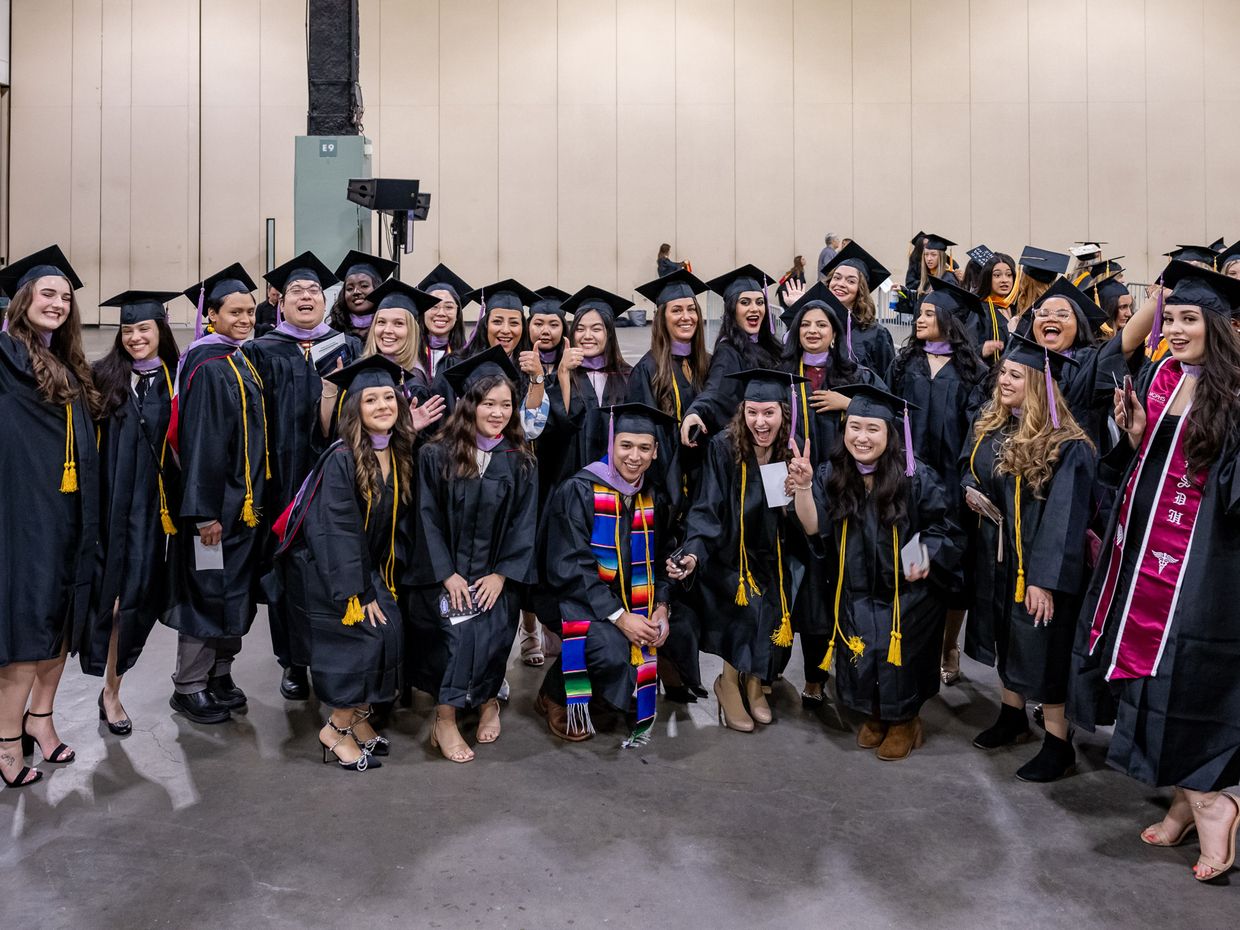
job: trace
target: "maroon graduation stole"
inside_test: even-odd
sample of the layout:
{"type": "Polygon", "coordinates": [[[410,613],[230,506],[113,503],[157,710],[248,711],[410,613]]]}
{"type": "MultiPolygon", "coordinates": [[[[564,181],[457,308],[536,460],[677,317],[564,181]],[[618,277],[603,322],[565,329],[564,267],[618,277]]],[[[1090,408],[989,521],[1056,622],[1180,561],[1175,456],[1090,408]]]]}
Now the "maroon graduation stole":
{"type": "Polygon", "coordinates": [[[1187,421],[1188,407],[1177,425],[1170,452],[1160,474],[1155,506],[1146,513],[1133,513],[1134,492],[1147,467],[1158,467],[1147,460],[1149,445],[1183,383],[1183,369],[1178,361],[1171,359],[1163,363],[1155,375],[1147,396],[1147,426],[1136,465],[1127,483],[1117,527],[1111,543],[1106,575],[1091,627],[1089,649],[1092,656],[1102,637],[1110,610],[1117,597],[1123,598],[1114,650],[1108,662],[1107,680],[1149,677],[1156,673],[1179,599],[1207,472],[1190,475],[1183,447],[1183,431],[1187,421]],[[1140,554],[1134,574],[1125,591],[1118,588],[1125,541],[1139,539],[1140,554]]]}

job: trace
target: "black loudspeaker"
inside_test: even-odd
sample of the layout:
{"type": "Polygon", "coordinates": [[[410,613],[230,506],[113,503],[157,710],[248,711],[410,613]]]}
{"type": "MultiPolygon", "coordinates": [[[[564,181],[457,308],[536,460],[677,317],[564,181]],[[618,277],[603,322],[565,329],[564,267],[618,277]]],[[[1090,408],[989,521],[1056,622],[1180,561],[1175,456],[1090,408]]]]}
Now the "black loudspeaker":
{"type": "Polygon", "coordinates": [[[361,131],[363,110],[359,82],[359,23],[358,0],[310,0],[307,6],[309,106],[307,124],[307,135],[358,135],[361,131]]]}
{"type": "MultiPolygon", "coordinates": [[[[419,180],[373,178],[375,179],[352,179],[348,182],[347,200],[372,210],[382,212],[394,212],[416,210],[419,205],[419,180]]],[[[425,195],[428,203],[430,195],[425,195]]]]}

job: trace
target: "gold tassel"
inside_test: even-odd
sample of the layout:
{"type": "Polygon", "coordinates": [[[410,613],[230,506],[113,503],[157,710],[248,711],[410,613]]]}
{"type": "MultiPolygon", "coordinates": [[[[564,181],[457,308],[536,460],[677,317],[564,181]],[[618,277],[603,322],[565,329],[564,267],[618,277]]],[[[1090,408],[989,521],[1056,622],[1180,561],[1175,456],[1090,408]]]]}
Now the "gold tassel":
{"type": "Polygon", "coordinates": [[[778,590],[781,614],[780,625],[772,636],[772,642],[776,645],[782,647],[790,647],[793,642],[793,635],[790,618],[790,613],[784,585],[784,568],[782,558],[782,543],[778,534],[776,538],[777,558],[778,590]]]}
{"type": "Polygon", "coordinates": [[[248,492],[244,499],[241,515],[243,523],[247,526],[252,528],[257,526],[259,521],[253,503],[252,495],[248,492]]]}
{"type": "Polygon", "coordinates": [[[62,474],[62,480],[59,489],[61,493],[75,493],[79,490],[76,468],[76,464],[70,461],[65,463],[62,474]]]}
{"type": "Polygon", "coordinates": [[[835,640],[833,636],[822,662],[818,666],[820,670],[829,672],[831,671],[835,650],[835,640]]]}
{"type": "Polygon", "coordinates": [[[902,666],[902,654],[901,643],[902,639],[900,595],[899,579],[901,573],[899,536],[897,527],[893,524],[892,528],[893,550],[894,596],[892,616],[892,627],[887,658],[888,663],[897,667],[902,666]]]}
{"type": "Polygon", "coordinates": [[[642,650],[635,644],[630,644],[630,665],[634,667],[640,667],[643,662],[642,650]]]}
{"type": "Polygon", "coordinates": [[[166,507],[162,507],[160,513],[162,528],[165,535],[176,535],[177,531],[176,527],[170,516],[169,512],[166,507]]]}
{"type": "Polygon", "coordinates": [[[888,663],[898,667],[902,666],[902,651],[901,647],[902,633],[894,631],[891,634],[889,648],[887,658],[888,663]]]}
{"type": "Polygon", "coordinates": [[[1016,603],[1024,603],[1026,594],[1026,586],[1024,568],[1018,570],[1014,599],[1016,603]]]}
{"type": "Polygon", "coordinates": [[[353,595],[348,601],[346,611],[341,623],[348,626],[355,625],[363,621],[365,616],[358,597],[353,595]]]}
{"type": "Polygon", "coordinates": [[[749,590],[755,595],[761,594],[749,568],[748,558],[745,543],[745,532],[744,511],[747,482],[747,466],[742,462],[741,469],[739,515],[738,579],[738,588],[733,602],[739,606],[749,606],[749,596],[745,589],[747,581],[749,590]]]}
{"type": "Polygon", "coordinates": [[[738,572],[738,585],[734,601],[737,606],[749,606],[749,599],[745,587],[743,571],[738,572]]]}
{"type": "Polygon", "coordinates": [[[72,415],[72,403],[65,405],[66,417],[65,460],[62,473],[62,478],[59,489],[60,493],[74,493],[79,490],[75,454],[75,439],[72,415]]]}
{"type": "Polygon", "coordinates": [[[1023,551],[1021,505],[1021,493],[1022,483],[1021,476],[1017,475],[1015,482],[1014,503],[1014,529],[1018,571],[1014,599],[1016,603],[1023,604],[1026,592],[1025,573],[1023,565],[1023,551]]]}
{"type": "Polygon", "coordinates": [[[850,651],[852,660],[854,663],[864,655],[865,647],[864,642],[859,635],[855,635],[846,639],[845,643],[850,651]]]}
{"type": "Polygon", "coordinates": [[[781,617],[781,621],[779,626],[771,638],[772,643],[781,647],[790,647],[793,643],[793,634],[789,614],[785,612],[781,617]]]}

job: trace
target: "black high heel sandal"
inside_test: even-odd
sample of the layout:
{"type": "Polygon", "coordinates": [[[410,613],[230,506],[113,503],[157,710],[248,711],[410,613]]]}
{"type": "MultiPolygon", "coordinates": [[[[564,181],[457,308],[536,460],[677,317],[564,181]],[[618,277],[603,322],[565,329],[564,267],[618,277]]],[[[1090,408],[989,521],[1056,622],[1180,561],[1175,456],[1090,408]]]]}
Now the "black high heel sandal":
{"type": "MultiPolygon", "coordinates": [[[[377,734],[373,738],[364,741],[358,740],[358,745],[365,752],[375,756],[388,756],[390,752],[390,741],[385,737],[377,734]]],[[[374,713],[373,709],[363,712],[355,709],[352,724],[349,728],[350,734],[358,723],[367,721],[374,713]]]]}
{"type": "MultiPolygon", "coordinates": [[[[43,773],[29,766],[23,766],[15,778],[11,782],[0,769],[0,778],[8,788],[18,788],[35,784],[42,780],[43,773]],[[27,780],[27,774],[34,772],[35,777],[27,780]]],[[[23,736],[7,738],[0,738],[0,743],[23,742],[23,736]]]]}
{"type": "Polygon", "coordinates": [[[132,723],[130,719],[126,718],[115,723],[111,722],[108,718],[103,703],[103,692],[101,691],[98,698],[99,719],[107,724],[107,728],[112,734],[120,736],[129,735],[132,731],[132,723]]]}
{"type": "MultiPolygon", "coordinates": [[[[50,755],[46,753],[43,754],[43,761],[54,764],[66,764],[72,762],[76,757],[76,753],[61,741],[50,755]]],[[[31,717],[38,718],[47,718],[52,717],[54,712],[38,713],[27,711],[23,717],[22,749],[24,755],[32,755],[36,742],[35,738],[26,732],[26,719],[31,717]]]]}
{"type": "Polygon", "coordinates": [[[330,747],[320,741],[323,752],[323,763],[326,764],[334,759],[340,769],[352,771],[363,772],[371,768],[378,768],[383,764],[375,759],[363,747],[361,756],[353,762],[345,762],[335,752],[336,747],[346,740],[350,740],[356,743],[356,738],[353,733],[352,727],[342,728],[337,727],[329,720],[324,723],[340,736],[330,747]],[[330,752],[331,759],[328,758],[330,752]]]}

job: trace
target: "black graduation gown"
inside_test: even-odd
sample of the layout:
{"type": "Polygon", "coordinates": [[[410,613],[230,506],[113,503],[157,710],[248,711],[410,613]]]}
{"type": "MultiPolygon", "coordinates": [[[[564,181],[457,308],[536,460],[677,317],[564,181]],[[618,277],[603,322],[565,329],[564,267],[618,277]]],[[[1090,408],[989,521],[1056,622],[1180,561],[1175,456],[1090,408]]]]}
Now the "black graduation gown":
{"type": "MultiPolygon", "coordinates": [[[[280,578],[280,603],[288,609],[292,655],[298,663],[309,665],[317,698],[329,707],[342,708],[392,700],[398,689],[401,670],[402,623],[399,609],[381,574],[394,545],[393,532],[405,509],[401,504],[393,521],[394,481],[390,473],[380,496],[369,504],[357,488],[354,456],[348,445],[340,440],[323,453],[310,476],[305,494],[290,514],[285,542],[277,552],[276,570],[280,578]],[[354,596],[359,607],[376,601],[388,622],[373,626],[368,618],[349,626],[342,622],[354,596]]],[[[397,579],[404,559],[401,538],[395,537],[397,579]]]]}
{"type": "MultiPolygon", "coordinates": [[[[1004,623],[1006,610],[1003,598],[1010,595],[1004,573],[996,571],[996,560],[1001,545],[1006,549],[1006,541],[1001,543],[999,526],[962,505],[958,516],[968,532],[969,542],[965,571],[970,583],[966,590],[968,613],[964,647],[965,654],[982,664],[993,667],[996,661],[995,646],[997,625],[1004,623]]],[[[962,485],[969,485],[985,493],[980,477],[992,474],[1003,436],[1002,431],[991,431],[979,442],[972,440],[963,453],[960,468],[962,485]]],[[[1012,553],[1004,552],[1004,559],[1012,557],[1012,553]]]]}
{"type": "Polygon", "coordinates": [[[1122,384],[1129,367],[1123,352],[1121,332],[1099,346],[1085,346],[1074,348],[1070,353],[1075,365],[1065,365],[1058,382],[1065,400],[1074,417],[1099,451],[1105,453],[1113,445],[1108,427],[1108,419],[1113,412],[1114,390],[1117,384],[1122,384]]]}
{"type": "Polygon", "coordinates": [[[422,448],[418,469],[418,501],[419,545],[405,578],[414,588],[405,616],[409,624],[406,651],[412,684],[432,695],[436,702],[461,707],[477,706],[496,696],[503,680],[509,653],[516,635],[522,586],[535,580],[534,542],[537,528],[537,469],[505,440],[495,448],[485,473],[479,478],[443,478],[443,463],[448,450],[438,442],[422,448]],[[458,573],[471,584],[491,573],[500,573],[506,580],[502,593],[490,610],[455,625],[440,615],[439,602],[445,579],[458,573]]]}
{"type": "MultiPolygon", "coordinates": [[[[1236,607],[1240,600],[1240,444],[1233,439],[1221,452],[1207,474],[1167,640],[1155,676],[1106,682],[1103,678],[1112,656],[1124,599],[1117,595],[1093,656],[1088,654],[1089,633],[1108,569],[1121,509],[1117,501],[1104,536],[1103,555],[1091,579],[1077,626],[1068,712],[1072,722],[1088,730],[1115,722],[1107,759],[1109,765],[1147,784],[1213,792],[1240,782],[1240,643],[1236,607]]],[[[1146,470],[1136,486],[1133,513],[1144,515],[1157,499],[1158,477],[1172,448],[1170,416],[1151,440],[1146,470]]],[[[1138,533],[1127,535],[1116,591],[1126,591],[1144,549],[1138,533]]],[[[1139,460],[1126,440],[1117,446],[1106,464],[1122,471],[1121,494],[1139,460]]],[[[1156,365],[1143,374],[1138,390],[1144,403],[1156,365]]]]}
{"type": "Polygon", "coordinates": [[[749,360],[729,342],[719,340],[715,347],[703,389],[690,404],[686,412],[699,415],[705,424],[708,435],[706,439],[716,436],[724,430],[740,406],[743,398],[744,384],[727,376],[754,367],[761,367],[758,362],[749,360]]]}
{"type": "MultiPolygon", "coordinates": [[[[895,551],[891,527],[882,525],[873,498],[867,497],[863,511],[848,520],[843,582],[839,601],[841,637],[836,643],[834,667],[840,701],[855,711],[892,723],[917,717],[922,705],[939,691],[941,647],[947,608],[947,593],[959,587],[965,536],[951,514],[945,489],[939,477],[923,463],[919,463],[914,475],[906,481],[906,517],[896,525],[900,549],[918,533],[928,552],[931,566],[929,578],[908,582],[895,551]],[[897,579],[899,592],[902,662],[897,666],[888,661],[897,579]],[[843,641],[859,636],[865,649],[857,658],[843,641]]],[[[818,569],[824,573],[822,589],[827,599],[818,606],[833,627],[835,595],[839,582],[839,560],[842,525],[831,522],[826,507],[832,463],[819,465],[814,478],[814,499],[818,511],[819,531],[816,546],[823,556],[818,569]]]]}
{"type": "Polygon", "coordinates": [[[85,400],[79,396],[72,404],[72,421],[78,492],[60,493],[65,460],[68,417],[64,406],[45,402],[39,395],[26,346],[6,332],[0,335],[0,421],[7,435],[0,445],[0,482],[6,490],[0,497],[0,615],[0,667],[17,662],[40,661],[59,657],[67,640],[74,651],[87,621],[99,528],[98,465],[95,430],[85,400]]]}
{"type": "MultiPolygon", "coordinates": [[[[1060,704],[1065,702],[1074,629],[1086,581],[1086,532],[1091,514],[1090,505],[1097,462],[1096,453],[1087,443],[1076,440],[1063,444],[1052,477],[1039,496],[1022,481],[1020,510],[1023,559],[1026,587],[1036,586],[1051,591],[1055,614],[1048,625],[1036,626],[1024,603],[1015,603],[1018,569],[1022,562],[1016,551],[1015,478],[988,468],[980,452],[974,467],[979,480],[966,473],[965,482],[976,485],[1003,513],[1003,562],[986,558],[979,545],[976,569],[983,576],[973,581],[978,591],[991,591],[993,608],[993,642],[983,641],[990,635],[979,625],[974,628],[974,654],[981,658],[990,653],[996,656],[1000,678],[1007,689],[1039,703],[1060,704]]],[[[987,606],[979,601],[979,610],[985,611],[987,606]]]]}
{"type": "MultiPolygon", "coordinates": [[[[698,395],[697,389],[685,374],[680,364],[673,364],[672,371],[679,394],[679,410],[665,411],[677,421],[674,428],[658,427],[658,457],[651,467],[647,480],[656,483],[677,514],[687,511],[705,455],[705,442],[700,443],[696,449],[681,445],[679,433],[679,424],[698,395]]],[[[652,385],[658,364],[652,352],[647,352],[634,367],[629,377],[627,402],[642,403],[661,410],[652,385]]]]}
{"type": "MultiPolygon", "coordinates": [[[[631,538],[635,498],[625,505],[623,495],[618,552],[621,569],[617,578],[607,583],[599,577],[597,560],[590,546],[595,517],[594,484],[608,484],[587,471],[580,471],[557,487],[543,513],[538,536],[538,555],[542,585],[538,600],[540,621],[559,633],[562,619],[591,621],[585,644],[587,668],[593,694],[620,711],[628,711],[637,681],[637,668],[631,664],[630,642],[608,618],[623,607],[619,579],[632,577],[631,538]]],[[[650,535],[654,598],[649,607],[669,599],[669,587],[665,576],[665,533],[669,510],[658,494],[654,500],[655,515],[650,535]]],[[[564,701],[561,661],[558,656],[547,673],[545,687],[560,704],[564,701]]]]}
{"type": "Polygon", "coordinates": [[[264,498],[266,478],[262,392],[241,350],[219,345],[203,345],[188,350],[178,374],[178,443],[183,495],[170,557],[173,577],[174,603],[164,622],[176,630],[199,639],[244,636],[255,616],[263,527],[248,527],[242,520],[248,445],[249,477],[256,509],[264,498]],[[199,539],[198,522],[220,521],[222,528],[223,569],[196,569],[195,541],[199,539]],[[243,419],[241,390],[237,381],[238,373],[244,385],[245,414],[243,419]]]}
{"type": "Polygon", "coordinates": [[[687,517],[684,550],[698,559],[694,575],[697,598],[679,602],[674,610],[686,609],[697,612],[702,651],[717,655],[742,672],[769,679],[775,670],[775,647],[770,638],[781,622],[780,579],[777,567],[777,539],[782,549],[784,600],[790,610],[796,599],[796,580],[804,572],[796,558],[795,547],[786,542],[790,534],[799,532],[799,523],[786,515],[783,508],[773,509],[767,505],[757,461],[751,456],[747,463],[743,513],[748,566],[760,593],[755,593],[746,585],[748,606],[735,604],[740,566],[740,471],[730,439],[725,432],[710,441],[700,487],[687,517]]]}
{"type": "MultiPolygon", "coordinates": [[[[851,333],[854,361],[859,365],[868,368],[877,373],[886,373],[895,359],[896,351],[893,338],[889,330],[881,323],[877,321],[868,327],[862,329],[854,320],[851,333]]],[[[843,334],[839,334],[836,338],[843,338],[843,334]]]]}
{"type": "Polygon", "coordinates": [[[172,541],[164,532],[160,511],[159,482],[161,457],[165,493],[170,516],[178,514],[180,476],[173,451],[164,449],[171,412],[171,394],[162,368],[147,376],[145,393],[141,402],[132,387],[120,407],[100,425],[101,545],[92,600],[90,628],[82,643],[80,659],[84,673],[99,676],[105,675],[109,642],[114,625],[113,606],[119,598],[119,611],[114,619],[118,633],[116,672],[122,675],[134,666],[156,621],[169,607],[171,595],[168,557],[172,541]]]}
{"type": "Polygon", "coordinates": [[[546,427],[538,438],[540,483],[548,490],[604,455],[607,449],[608,418],[598,413],[600,408],[626,401],[628,372],[608,372],[601,404],[584,367],[573,370],[569,405],[565,407],[558,383],[554,386],[546,427]],[[549,473],[544,475],[542,469],[548,469],[549,473]]]}

